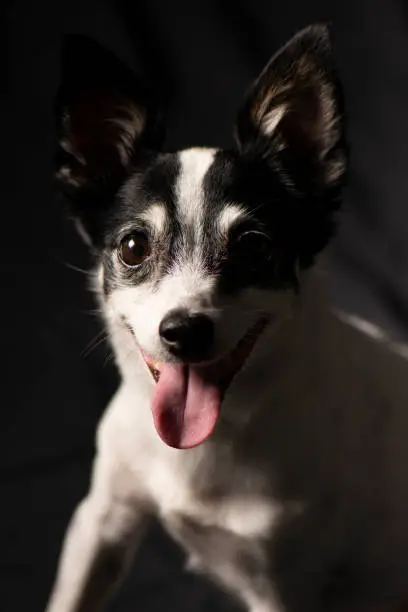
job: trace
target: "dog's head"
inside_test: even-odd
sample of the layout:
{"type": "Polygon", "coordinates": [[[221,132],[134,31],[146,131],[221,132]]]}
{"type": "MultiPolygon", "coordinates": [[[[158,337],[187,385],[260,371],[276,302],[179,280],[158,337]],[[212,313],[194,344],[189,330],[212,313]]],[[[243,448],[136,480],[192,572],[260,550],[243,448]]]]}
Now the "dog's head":
{"type": "Polygon", "coordinates": [[[69,38],[64,48],[63,79],[59,97],[60,139],[57,176],[67,195],[77,223],[99,258],[101,295],[135,339],[150,369],[160,378],[152,405],[157,429],[167,443],[184,448],[202,442],[214,428],[223,392],[249,355],[264,327],[282,318],[299,289],[299,274],[310,267],[331,236],[346,166],[341,94],[334,70],[329,36],[325,26],[314,26],[300,32],[274,56],[247,93],[235,126],[236,146],[233,150],[190,149],[174,153],[162,153],[163,129],[159,111],[150,94],[131,72],[106,50],[80,37],[69,38]]]}

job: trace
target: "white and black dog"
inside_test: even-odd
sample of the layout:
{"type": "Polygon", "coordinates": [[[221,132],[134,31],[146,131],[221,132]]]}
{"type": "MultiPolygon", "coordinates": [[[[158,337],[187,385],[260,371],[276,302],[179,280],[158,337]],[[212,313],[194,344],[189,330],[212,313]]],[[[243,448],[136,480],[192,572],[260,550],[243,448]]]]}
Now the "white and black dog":
{"type": "Polygon", "coordinates": [[[102,610],[131,560],[149,517],[155,515],[187,552],[190,567],[212,577],[252,612],[317,612],[333,609],[365,609],[408,599],[408,363],[384,343],[356,329],[331,312],[314,262],[332,236],[347,164],[341,93],[334,67],[329,35],[325,25],[305,28],[275,55],[249,90],[235,124],[236,147],[230,150],[196,149],[162,153],[163,132],[159,109],[131,71],[100,46],[80,37],[69,38],[65,46],[59,108],[61,134],[57,177],[70,201],[72,214],[96,256],[95,284],[123,381],[100,424],[91,490],[76,511],[66,539],[48,612],[93,612],[102,610]]]}

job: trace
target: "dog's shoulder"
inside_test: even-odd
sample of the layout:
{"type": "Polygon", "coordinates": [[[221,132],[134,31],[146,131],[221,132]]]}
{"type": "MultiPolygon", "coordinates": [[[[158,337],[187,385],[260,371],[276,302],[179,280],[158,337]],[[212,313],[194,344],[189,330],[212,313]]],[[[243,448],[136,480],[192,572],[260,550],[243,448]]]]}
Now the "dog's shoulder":
{"type": "Polygon", "coordinates": [[[390,400],[397,399],[398,395],[404,395],[408,401],[408,345],[393,340],[384,329],[356,315],[348,315],[342,312],[334,312],[332,318],[332,340],[339,343],[342,348],[342,358],[349,363],[349,369],[355,372],[355,376],[364,384],[369,380],[372,388],[381,390],[389,396],[390,400]]]}

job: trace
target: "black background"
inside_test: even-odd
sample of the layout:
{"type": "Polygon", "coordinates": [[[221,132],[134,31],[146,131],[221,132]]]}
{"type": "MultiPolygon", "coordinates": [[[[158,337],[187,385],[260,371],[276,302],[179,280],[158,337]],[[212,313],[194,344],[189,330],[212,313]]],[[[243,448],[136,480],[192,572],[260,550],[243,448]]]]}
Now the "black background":
{"type": "MultiPolygon", "coordinates": [[[[352,166],[341,228],[331,252],[331,286],[334,303],[384,326],[395,338],[408,339],[408,7],[404,0],[269,0],[193,0],[49,1],[12,0],[2,5],[6,28],[0,39],[5,41],[0,121],[2,158],[0,187],[1,253],[0,257],[2,378],[0,444],[0,608],[2,612],[43,611],[64,529],[75,504],[87,488],[96,422],[116,384],[116,375],[96,317],[94,302],[86,290],[87,276],[74,268],[87,269],[88,253],[65,216],[53,192],[52,171],[54,144],[53,103],[59,76],[59,53],[63,32],[81,32],[95,38],[155,81],[168,112],[168,144],[170,148],[194,145],[230,145],[234,116],[245,89],[274,51],[295,31],[313,21],[332,21],[335,48],[345,89],[352,154],[352,166]]],[[[182,572],[182,554],[155,529],[138,556],[133,573],[113,607],[117,612],[136,610],[228,610],[230,603],[202,581],[182,572]]]]}

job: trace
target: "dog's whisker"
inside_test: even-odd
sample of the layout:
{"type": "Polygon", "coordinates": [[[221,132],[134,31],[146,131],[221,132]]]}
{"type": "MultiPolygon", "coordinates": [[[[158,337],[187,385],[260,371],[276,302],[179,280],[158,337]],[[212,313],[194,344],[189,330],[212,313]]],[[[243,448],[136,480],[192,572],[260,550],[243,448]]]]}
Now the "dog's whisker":
{"type": "Polygon", "coordinates": [[[65,261],[64,260],[63,265],[67,268],[80,273],[86,276],[90,276],[94,273],[92,271],[85,269],[82,268],[78,266],[65,261]]]}
{"type": "Polygon", "coordinates": [[[114,360],[114,354],[112,350],[110,349],[108,349],[106,354],[104,358],[102,367],[104,368],[114,360]]]}
{"type": "Polygon", "coordinates": [[[90,316],[100,318],[103,314],[103,310],[101,309],[88,309],[84,310],[81,310],[81,313],[90,316]]]}
{"type": "Polygon", "coordinates": [[[105,329],[104,329],[99,332],[98,333],[85,348],[82,352],[81,355],[82,357],[87,358],[92,352],[93,351],[105,341],[108,339],[108,334],[105,329]]]}

